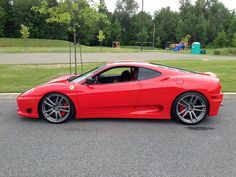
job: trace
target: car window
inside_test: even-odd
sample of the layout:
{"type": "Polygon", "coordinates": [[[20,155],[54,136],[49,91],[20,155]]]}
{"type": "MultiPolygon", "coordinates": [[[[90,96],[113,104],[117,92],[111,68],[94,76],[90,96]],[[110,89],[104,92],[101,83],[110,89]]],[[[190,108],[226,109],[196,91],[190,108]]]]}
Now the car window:
{"type": "Polygon", "coordinates": [[[81,81],[85,79],[93,74],[101,69],[105,67],[105,65],[98,67],[91,70],[81,75],[75,77],[70,80],[70,82],[75,82],[76,83],[81,81]]]}
{"type": "Polygon", "coordinates": [[[122,67],[118,67],[110,68],[107,70],[97,74],[92,78],[95,80],[94,84],[108,84],[115,83],[126,82],[133,81],[137,80],[137,75],[138,69],[136,67],[124,66],[122,67]]]}
{"type": "Polygon", "coordinates": [[[128,71],[130,71],[130,67],[119,67],[117,68],[113,68],[106,71],[101,74],[103,76],[108,76],[121,75],[122,73],[123,72],[127,70],[128,71]]]}
{"type": "Polygon", "coordinates": [[[138,75],[138,80],[144,80],[149,79],[160,76],[161,74],[160,72],[145,68],[139,68],[138,75]]]}

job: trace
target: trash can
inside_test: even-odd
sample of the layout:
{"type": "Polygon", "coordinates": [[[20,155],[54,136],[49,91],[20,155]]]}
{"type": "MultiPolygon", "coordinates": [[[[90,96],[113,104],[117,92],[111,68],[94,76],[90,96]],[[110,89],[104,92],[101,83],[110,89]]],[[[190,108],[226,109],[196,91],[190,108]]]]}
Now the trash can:
{"type": "Polygon", "coordinates": [[[193,42],[192,44],[191,53],[194,54],[201,54],[201,44],[198,42],[193,42]]]}

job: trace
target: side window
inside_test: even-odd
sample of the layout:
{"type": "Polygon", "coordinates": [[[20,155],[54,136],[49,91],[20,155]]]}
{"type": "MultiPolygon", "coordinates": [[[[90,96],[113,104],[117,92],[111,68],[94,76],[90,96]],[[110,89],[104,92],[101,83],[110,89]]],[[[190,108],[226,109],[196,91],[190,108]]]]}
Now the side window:
{"type": "Polygon", "coordinates": [[[101,76],[110,76],[121,75],[122,73],[123,72],[127,70],[128,71],[130,71],[130,68],[128,67],[120,67],[116,68],[113,68],[108,70],[101,74],[101,76]]]}
{"type": "Polygon", "coordinates": [[[160,72],[145,68],[139,68],[138,75],[138,80],[144,80],[149,79],[160,76],[161,74],[160,72]]]}
{"type": "Polygon", "coordinates": [[[134,67],[126,66],[122,67],[119,67],[111,68],[107,70],[97,74],[97,75],[93,77],[94,83],[97,84],[102,84],[126,82],[135,81],[137,80],[138,68],[134,67]]]}

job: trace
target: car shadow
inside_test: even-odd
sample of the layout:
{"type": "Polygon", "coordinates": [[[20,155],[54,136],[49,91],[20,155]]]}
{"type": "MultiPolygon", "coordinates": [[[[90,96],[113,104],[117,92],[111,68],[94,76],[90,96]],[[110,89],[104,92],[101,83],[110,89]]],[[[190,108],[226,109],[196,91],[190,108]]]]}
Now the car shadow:
{"type": "MultiPolygon", "coordinates": [[[[61,124],[80,123],[149,123],[168,124],[173,124],[177,123],[173,120],[169,120],[155,119],[145,119],[147,118],[141,119],[123,118],[87,118],[83,119],[72,119],[61,124]]],[[[19,117],[19,118],[21,122],[36,123],[49,123],[49,122],[41,118],[37,119],[31,118],[19,117]]]]}
{"type": "Polygon", "coordinates": [[[125,123],[123,124],[128,123],[145,123],[149,124],[150,123],[167,124],[172,124],[177,123],[173,120],[169,120],[155,119],[149,119],[145,118],[141,119],[129,118],[88,118],[84,119],[74,119],[69,122],[87,123],[91,122],[95,123],[93,122],[100,123],[125,123]]]}
{"type": "MultiPolygon", "coordinates": [[[[72,125],[75,126],[79,125],[83,126],[87,126],[96,124],[100,125],[103,124],[107,125],[116,124],[120,124],[135,125],[140,124],[151,125],[155,124],[155,125],[176,127],[181,126],[191,131],[195,130],[198,131],[213,130],[215,129],[217,124],[219,124],[217,117],[211,118],[213,117],[209,117],[203,121],[199,124],[195,125],[187,125],[181,124],[172,119],[171,120],[153,119],[141,119],[121,118],[97,118],[77,119],[73,119],[59,125],[68,127],[72,125]]],[[[54,124],[50,123],[43,119],[42,119],[19,118],[22,123],[33,124],[38,124],[42,125],[43,124],[48,125],[53,125],[58,126],[58,124],[54,124]]]]}

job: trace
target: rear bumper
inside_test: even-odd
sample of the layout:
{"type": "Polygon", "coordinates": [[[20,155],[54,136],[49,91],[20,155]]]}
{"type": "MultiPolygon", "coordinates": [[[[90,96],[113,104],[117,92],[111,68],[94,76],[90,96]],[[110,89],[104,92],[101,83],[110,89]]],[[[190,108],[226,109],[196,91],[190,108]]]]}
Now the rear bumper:
{"type": "Polygon", "coordinates": [[[218,94],[214,94],[210,95],[209,99],[207,100],[209,100],[210,108],[209,112],[209,116],[217,116],[218,114],[218,112],[221,106],[222,108],[223,104],[223,94],[222,92],[218,94]]]}
{"type": "Polygon", "coordinates": [[[38,102],[39,104],[40,97],[30,97],[21,96],[17,97],[17,103],[18,107],[17,112],[19,116],[24,117],[35,118],[39,118],[38,111],[38,102]]]}

